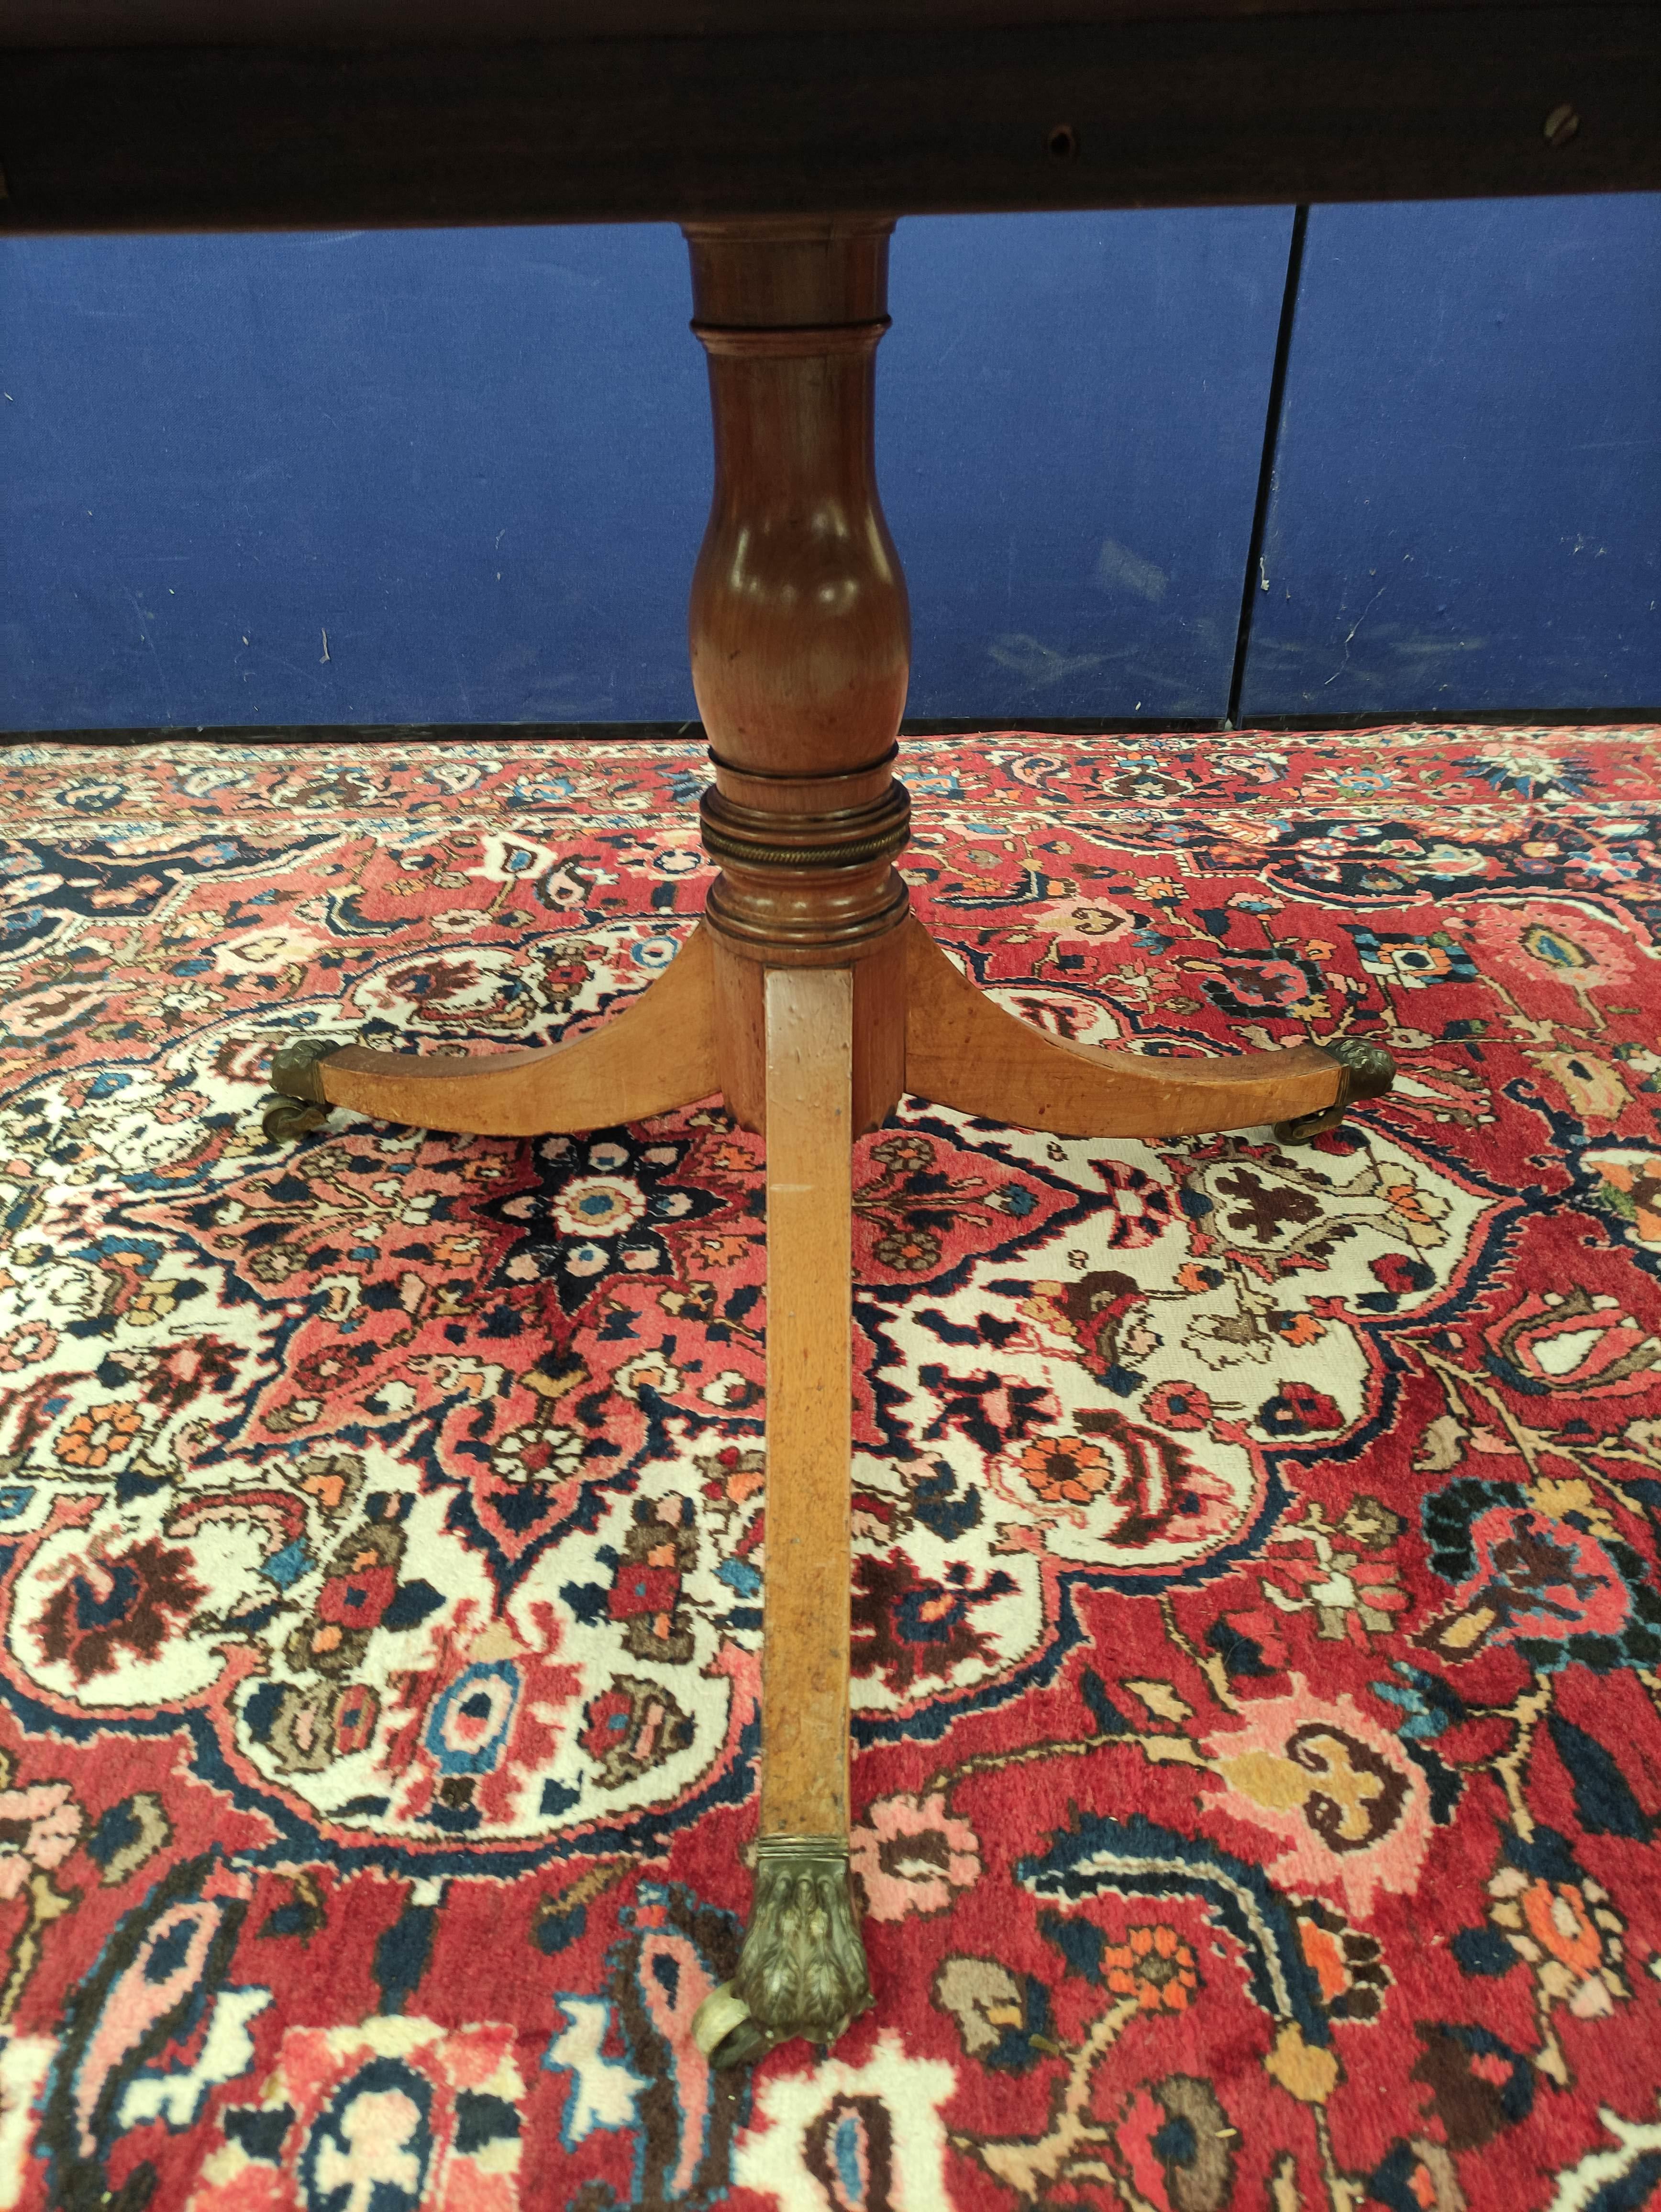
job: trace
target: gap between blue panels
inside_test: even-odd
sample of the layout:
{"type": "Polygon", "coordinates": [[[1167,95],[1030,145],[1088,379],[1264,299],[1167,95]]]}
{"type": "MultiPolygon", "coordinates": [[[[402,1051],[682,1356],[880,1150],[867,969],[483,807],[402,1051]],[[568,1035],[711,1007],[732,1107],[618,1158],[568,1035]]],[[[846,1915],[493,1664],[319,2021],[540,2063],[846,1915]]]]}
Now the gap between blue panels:
{"type": "Polygon", "coordinates": [[[1661,195],[1317,208],[1311,210],[1241,715],[1444,714],[1487,709],[1657,707],[1661,692],[1661,195]]]}

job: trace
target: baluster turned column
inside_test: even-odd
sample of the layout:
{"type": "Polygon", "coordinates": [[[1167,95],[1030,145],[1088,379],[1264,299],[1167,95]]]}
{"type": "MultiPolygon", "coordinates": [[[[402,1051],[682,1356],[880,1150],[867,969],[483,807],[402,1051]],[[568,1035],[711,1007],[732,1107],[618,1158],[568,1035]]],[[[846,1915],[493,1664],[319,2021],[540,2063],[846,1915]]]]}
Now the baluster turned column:
{"type": "Polygon", "coordinates": [[[873,448],[874,351],[885,326],[888,222],[822,222],[689,226],[697,332],[709,356],[716,471],[712,510],[691,586],[691,668],[716,775],[703,809],[705,848],[722,868],[706,909],[716,938],[723,1085],[731,1110],[750,1127],[765,1122],[761,973],[766,966],[849,966],[854,969],[856,1126],[874,1127],[891,1107],[903,1085],[905,889],[891,864],[908,839],[909,803],[891,769],[909,674],[910,624],[904,576],[877,498],[873,448]]]}

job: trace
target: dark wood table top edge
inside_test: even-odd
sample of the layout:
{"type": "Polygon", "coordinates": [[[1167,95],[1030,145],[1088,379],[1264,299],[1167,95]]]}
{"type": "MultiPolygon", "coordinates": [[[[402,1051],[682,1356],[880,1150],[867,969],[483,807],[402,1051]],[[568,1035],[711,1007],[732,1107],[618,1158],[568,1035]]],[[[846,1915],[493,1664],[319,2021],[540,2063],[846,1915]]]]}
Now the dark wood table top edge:
{"type": "MultiPolygon", "coordinates": [[[[234,6],[223,0],[0,0],[0,50],[270,45],[290,47],[418,46],[671,37],[711,38],[1015,28],[1146,20],[1165,22],[1377,12],[1507,12],[1510,0],[241,0],[234,6]]],[[[1549,7],[1562,0],[1520,0],[1523,5],[1549,7]]],[[[1595,7],[1599,0],[1571,0],[1571,4],[1595,7]]]]}
{"type": "MultiPolygon", "coordinates": [[[[824,0],[758,25],[759,0],[618,0],[601,35],[595,0],[537,10],[526,0],[483,0],[466,40],[455,0],[410,0],[396,40],[341,45],[342,27],[386,21],[388,0],[341,0],[327,40],[311,36],[323,0],[247,0],[240,29],[289,27],[282,43],[188,42],[228,19],[207,0],[133,0],[127,45],[39,44],[52,13],[40,0],[0,0],[0,231],[277,229],[1280,203],[1661,189],[1661,5],[1655,0],[1357,0],[1338,6],[1190,0],[897,0],[879,28],[864,14],[827,31],[824,0]],[[537,37],[506,35],[534,18],[537,37]]],[[[109,33],[116,0],[58,0],[66,40],[109,33]]]]}

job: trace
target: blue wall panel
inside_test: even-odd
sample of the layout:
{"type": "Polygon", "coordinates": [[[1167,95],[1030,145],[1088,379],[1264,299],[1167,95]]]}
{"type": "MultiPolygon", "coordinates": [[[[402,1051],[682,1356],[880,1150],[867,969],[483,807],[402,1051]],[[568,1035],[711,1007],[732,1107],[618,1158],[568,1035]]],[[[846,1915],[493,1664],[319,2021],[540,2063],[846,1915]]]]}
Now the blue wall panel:
{"type": "MultiPolygon", "coordinates": [[[[684,659],[685,590],[707,505],[709,462],[703,358],[691,336],[684,246],[672,228],[648,228],[0,243],[0,727],[678,718],[694,712],[684,659]]],[[[911,713],[941,715],[1220,714],[1225,702],[1289,227],[1284,210],[933,220],[902,223],[893,251],[893,331],[879,355],[881,463],[886,501],[911,581],[917,641],[911,713]]]]}
{"type": "Polygon", "coordinates": [[[0,248],[0,583],[1,720],[7,726],[675,717],[693,713],[684,646],[686,580],[709,495],[707,400],[679,235],[660,228],[331,236],[10,241],[0,248]]]}
{"type": "Polygon", "coordinates": [[[938,218],[901,224],[892,253],[894,328],[885,341],[880,445],[885,502],[910,577],[916,638],[911,713],[994,718],[1161,715],[1221,718],[1226,706],[1291,228],[1291,210],[1266,209],[1026,217],[938,218]]]}
{"type": "Polygon", "coordinates": [[[1311,211],[1275,473],[1242,714],[1448,713],[1466,709],[1661,705],[1661,196],[1322,209],[1311,211]]]}

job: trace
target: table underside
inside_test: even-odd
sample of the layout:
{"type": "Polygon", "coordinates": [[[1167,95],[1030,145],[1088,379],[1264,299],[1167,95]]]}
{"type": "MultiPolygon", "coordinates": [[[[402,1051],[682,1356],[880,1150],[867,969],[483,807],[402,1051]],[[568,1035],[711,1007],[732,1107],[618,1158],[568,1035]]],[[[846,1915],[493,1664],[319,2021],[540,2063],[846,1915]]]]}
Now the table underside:
{"type": "Polygon", "coordinates": [[[0,0],[0,225],[14,232],[541,222],[1506,195],[1661,188],[1661,5],[1601,4],[1251,6],[1225,0],[908,0],[884,9],[801,0],[786,27],[756,0],[634,0],[618,7],[421,0],[392,11],[389,0],[264,0],[236,10],[213,0],[0,0]]]}

